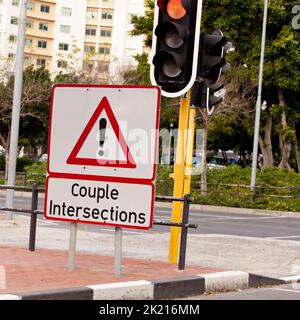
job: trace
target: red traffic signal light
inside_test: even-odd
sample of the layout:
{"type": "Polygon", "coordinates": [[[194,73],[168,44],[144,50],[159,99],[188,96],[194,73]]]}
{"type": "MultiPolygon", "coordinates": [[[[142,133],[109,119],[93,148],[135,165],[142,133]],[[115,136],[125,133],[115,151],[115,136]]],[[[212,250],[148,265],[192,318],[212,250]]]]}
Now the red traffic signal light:
{"type": "Polygon", "coordinates": [[[155,7],[154,30],[152,51],[151,80],[152,84],[162,86],[162,95],[169,97],[177,97],[187,92],[192,86],[196,78],[197,71],[200,31],[202,0],[158,0],[155,7]]]}
{"type": "Polygon", "coordinates": [[[173,19],[177,20],[178,19],[182,19],[187,13],[186,9],[185,8],[182,3],[182,0],[169,0],[167,6],[167,12],[169,16],[173,19]]]}

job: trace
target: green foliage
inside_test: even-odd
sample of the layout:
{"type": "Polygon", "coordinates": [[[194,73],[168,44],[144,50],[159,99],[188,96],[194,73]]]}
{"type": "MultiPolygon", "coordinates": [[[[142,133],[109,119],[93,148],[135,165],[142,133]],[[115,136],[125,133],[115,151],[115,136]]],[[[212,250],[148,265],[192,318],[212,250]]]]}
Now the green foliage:
{"type": "Polygon", "coordinates": [[[0,171],[5,171],[5,159],[4,155],[0,155],[0,171]]]}
{"type": "Polygon", "coordinates": [[[173,172],[173,168],[172,166],[162,165],[158,165],[157,168],[157,175],[156,182],[157,180],[156,187],[156,195],[171,196],[173,192],[173,181],[170,177],[170,174],[174,173],[173,172]]]}
{"type": "Polygon", "coordinates": [[[150,66],[148,62],[148,58],[147,54],[143,53],[142,55],[138,55],[134,58],[138,61],[138,65],[136,69],[130,69],[124,72],[123,76],[126,84],[130,84],[137,85],[135,84],[144,85],[151,85],[150,78],[150,66]]]}
{"type": "Polygon", "coordinates": [[[145,16],[141,16],[133,15],[131,17],[131,22],[133,26],[133,31],[132,29],[131,35],[145,35],[145,45],[149,47],[151,47],[152,42],[153,20],[154,16],[153,12],[154,6],[154,1],[152,0],[145,0],[146,13],[145,16]]]}
{"type": "MultiPolygon", "coordinates": [[[[192,196],[197,204],[245,208],[250,208],[274,210],[287,211],[300,211],[300,175],[292,171],[284,171],[277,168],[271,168],[257,172],[257,180],[255,192],[251,192],[250,186],[251,176],[251,168],[242,168],[238,166],[229,166],[223,169],[210,169],[207,174],[208,182],[208,188],[206,196],[200,194],[199,176],[192,176],[192,196]]],[[[172,167],[164,166],[158,166],[158,176],[156,184],[156,194],[161,195],[172,195],[173,189],[173,181],[169,176],[173,169],[172,167]]]]}
{"type": "Polygon", "coordinates": [[[40,174],[45,175],[46,174],[47,162],[36,162],[29,165],[28,165],[24,168],[25,172],[29,173],[40,174]]]}
{"type": "Polygon", "coordinates": [[[37,162],[27,166],[24,168],[26,173],[27,173],[27,177],[28,183],[26,184],[32,185],[30,184],[37,183],[38,185],[45,186],[46,170],[47,163],[45,162],[37,162]]]}
{"type": "MultiPolygon", "coordinates": [[[[247,66],[244,71],[249,75],[254,82],[257,82],[260,53],[261,32],[262,28],[263,18],[264,1],[260,0],[205,0],[203,11],[203,25],[206,32],[216,27],[221,28],[227,37],[233,42],[236,49],[232,56],[234,63],[245,63],[247,66]]],[[[292,28],[291,22],[292,18],[291,14],[293,6],[297,5],[299,1],[274,0],[269,2],[266,51],[265,60],[264,80],[266,85],[271,86],[279,87],[284,89],[288,88],[299,89],[300,63],[300,34],[292,28]]]]}
{"type": "Polygon", "coordinates": [[[23,172],[27,166],[28,166],[33,164],[33,160],[29,158],[25,157],[21,157],[23,158],[18,158],[17,160],[17,164],[16,171],[19,172],[23,172]]]}
{"type": "Polygon", "coordinates": [[[245,126],[243,121],[237,118],[236,114],[229,114],[227,115],[222,115],[216,116],[209,126],[208,137],[208,149],[211,150],[233,150],[240,154],[251,154],[252,150],[253,142],[253,138],[245,126]]]}
{"type": "MultiPolygon", "coordinates": [[[[34,164],[32,163],[34,162],[30,159],[26,157],[21,157],[23,158],[18,158],[17,161],[16,171],[18,172],[22,172],[24,171],[26,166],[34,164]]],[[[0,171],[5,171],[5,159],[4,155],[0,155],[0,171]]]]}
{"type": "MultiPolygon", "coordinates": [[[[47,136],[49,109],[51,90],[51,84],[52,84],[49,71],[44,68],[33,69],[33,66],[30,66],[23,71],[23,91],[21,105],[19,139],[19,145],[23,145],[30,156],[34,157],[39,147],[46,147],[47,143],[47,136]]],[[[8,150],[8,146],[11,118],[14,82],[14,76],[9,77],[7,82],[0,82],[0,93],[1,97],[0,102],[0,134],[1,144],[8,150]]]]}

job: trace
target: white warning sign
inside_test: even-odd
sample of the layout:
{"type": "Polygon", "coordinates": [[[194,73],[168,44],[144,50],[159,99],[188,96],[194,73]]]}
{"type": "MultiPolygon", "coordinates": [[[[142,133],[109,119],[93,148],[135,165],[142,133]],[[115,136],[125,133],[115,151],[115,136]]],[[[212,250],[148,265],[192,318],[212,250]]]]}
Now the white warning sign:
{"type": "Polygon", "coordinates": [[[99,224],[110,226],[130,227],[138,229],[149,229],[152,223],[154,187],[152,184],[134,184],[106,181],[97,181],[48,177],[47,182],[47,192],[45,202],[45,214],[48,219],[76,222],[81,222],[99,224]]]}
{"type": "Polygon", "coordinates": [[[95,86],[55,85],[52,94],[50,116],[48,154],[48,163],[47,172],[52,175],[59,174],[66,174],[105,177],[117,177],[121,179],[138,179],[149,182],[155,180],[157,155],[160,99],[160,91],[158,87],[95,86]]]}

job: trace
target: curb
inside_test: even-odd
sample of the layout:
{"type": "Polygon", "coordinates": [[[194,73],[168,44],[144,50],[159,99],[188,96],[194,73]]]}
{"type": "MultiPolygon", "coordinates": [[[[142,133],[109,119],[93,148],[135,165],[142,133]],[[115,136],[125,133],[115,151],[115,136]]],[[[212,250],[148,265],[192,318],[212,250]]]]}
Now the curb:
{"type": "Polygon", "coordinates": [[[0,295],[0,300],[164,300],[184,298],[206,294],[243,290],[250,288],[283,284],[290,283],[293,279],[280,279],[267,277],[240,271],[227,271],[208,274],[201,274],[193,276],[179,277],[154,281],[149,281],[143,280],[104,284],[92,285],[82,287],[29,292],[23,293],[6,294],[0,295]]]}

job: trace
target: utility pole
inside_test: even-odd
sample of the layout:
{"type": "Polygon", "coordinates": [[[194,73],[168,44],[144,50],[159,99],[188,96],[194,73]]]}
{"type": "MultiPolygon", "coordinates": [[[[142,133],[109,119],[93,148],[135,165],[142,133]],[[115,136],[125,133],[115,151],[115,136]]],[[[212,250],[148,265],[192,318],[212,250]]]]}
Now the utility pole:
{"type": "MultiPolygon", "coordinates": [[[[7,181],[7,185],[11,186],[15,186],[16,174],[16,165],[18,153],[18,144],[19,130],[20,114],[21,104],[22,90],[23,74],[24,52],[25,41],[26,23],[26,16],[27,0],[21,0],[19,21],[18,34],[18,39],[16,59],[16,64],[14,84],[13,100],[12,115],[11,128],[9,150],[8,176],[7,181]]],[[[6,199],[6,208],[13,208],[14,190],[7,190],[6,199]]],[[[8,221],[12,219],[12,212],[6,212],[5,217],[8,221]]]]}
{"type": "Polygon", "coordinates": [[[258,146],[260,126],[260,121],[262,102],[262,90],[263,80],[264,58],[265,51],[266,35],[267,24],[268,6],[268,0],[265,0],[264,5],[263,31],[262,32],[261,52],[260,61],[259,79],[258,92],[256,106],[255,129],[254,134],[254,138],[253,153],[252,162],[251,185],[251,189],[253,192],[256,184],[257,161],[258,157],[258,146]]]}

